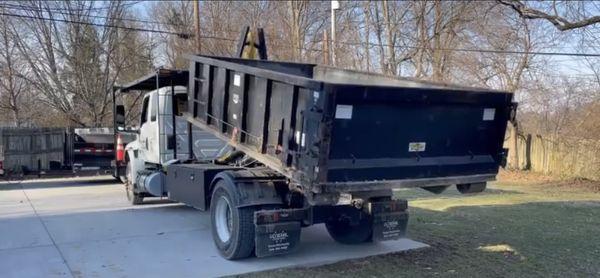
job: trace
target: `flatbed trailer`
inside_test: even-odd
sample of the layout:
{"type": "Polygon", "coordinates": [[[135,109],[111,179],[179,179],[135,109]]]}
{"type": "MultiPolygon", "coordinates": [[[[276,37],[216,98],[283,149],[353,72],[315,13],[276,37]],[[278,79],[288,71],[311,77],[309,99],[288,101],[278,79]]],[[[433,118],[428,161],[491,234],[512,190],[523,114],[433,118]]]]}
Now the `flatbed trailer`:
{"type": "MultiPolygon", "coordinates": [[[[172,121],[184,119],[188,122],[186,135],[188,148],[184,156],[173,149],[170,158],[151,163],[142,159],[144,141],[127,144],[125,164],[128,168],[126,186],[128,195],[135,205],[148,196],[164,196],[202,210],[210,210],[213,236],[217,248],[226,259],[240,259],[255,254],[260,257],[288,253],[297,248],[302,227],[324,222],[331,237],[342,243],[358,243],[373,240],[391,240],[405,236],[408,217],[406,201],[393,199],[392,189],[419,187],[438,194],[452,184],[462,193],[482,192],[505,162],[507,151],[502,148],[507,122],[514,119],[516,106],[510,93],[432,83],[307,64],[192,55],[188,71],[162,70],[123,87],[122,91],[160,89],[153,92],[161,96],[170,85],[172,121]],[[198,160],[192,149],[194,132],[189,132],[194,125],[227,143],[232,149],[227,155],[211,160],[198,160]],[[187,97],[181,97],[174,86],[187,87],[187,97]]],[[[172,129],[171,136],[177,141],[179,129],[172,129]]],[[[142,116],[142,126],[148,120],[142,116]]]]}

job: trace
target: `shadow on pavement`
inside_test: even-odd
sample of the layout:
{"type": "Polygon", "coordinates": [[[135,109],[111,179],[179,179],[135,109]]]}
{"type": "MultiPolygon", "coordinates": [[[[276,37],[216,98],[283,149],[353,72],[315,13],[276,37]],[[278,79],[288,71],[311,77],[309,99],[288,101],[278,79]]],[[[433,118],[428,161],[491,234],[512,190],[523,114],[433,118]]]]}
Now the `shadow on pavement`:
{"type": "Polygon", "coordinates": [[[87,177],[65,178],[56,179],[54,178],[49,179],[27,180],[22,180],[0,181],[0,190],[26,189],[48,188],[69,187],[98,186],[120,184],[120,182],[110,176],[85,176],[87,177]]]}

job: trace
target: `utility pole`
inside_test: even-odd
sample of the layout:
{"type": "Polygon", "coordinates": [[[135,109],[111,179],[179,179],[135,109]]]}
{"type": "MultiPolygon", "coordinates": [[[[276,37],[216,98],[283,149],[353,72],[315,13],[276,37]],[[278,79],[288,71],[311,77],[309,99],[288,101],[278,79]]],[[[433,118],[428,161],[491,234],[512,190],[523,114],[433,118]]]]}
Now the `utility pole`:
{"type": "Polygon", "coordinates": [[[331,3],[331,43],[331,57],[332,65],[336,67],[336,44],[335,19],[335,11],[340,8],[339,7],[339,2],[336,0],[332,0],[331,3]]]}
{"type": "Polygon", "coordinates": [[[201,36],[200,27],[200,12],[199,1],[201,0],[195,0],[193,1],[194,11],[195,33],[196,43],[196,48],[197,54],[201,54],[201,41],[200,34],[201,36]]]}

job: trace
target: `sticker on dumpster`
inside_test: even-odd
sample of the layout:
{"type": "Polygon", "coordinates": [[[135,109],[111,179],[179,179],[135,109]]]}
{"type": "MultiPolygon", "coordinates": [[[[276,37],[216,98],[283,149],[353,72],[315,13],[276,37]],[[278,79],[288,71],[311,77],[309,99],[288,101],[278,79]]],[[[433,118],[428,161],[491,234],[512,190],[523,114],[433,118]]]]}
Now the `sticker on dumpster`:
{"type": "Polygon", "coordinates": [[[234,74],[234,85],[239,87],[241,83],[241,76],[237,74],[234,74]]]}
{"type": "Polygon", "coordinates": [[[426,147],[426,143],[424,142],[410,142],[409,145],[408,151],[411,152],[421,152],[425,151],[426,147]]]}
{"type": "Polygon", "coordinates": [[[483,114],[483,121],[493,121],[495,117],[495,108],[485,108],[483,114]]]}
{"type": "Polygon", "coordinates": [[[335,118],[338,119],[350,119],[352,118],[352,114],[353,106],[351,105],[336,105],[336,109],[335,118]]]}

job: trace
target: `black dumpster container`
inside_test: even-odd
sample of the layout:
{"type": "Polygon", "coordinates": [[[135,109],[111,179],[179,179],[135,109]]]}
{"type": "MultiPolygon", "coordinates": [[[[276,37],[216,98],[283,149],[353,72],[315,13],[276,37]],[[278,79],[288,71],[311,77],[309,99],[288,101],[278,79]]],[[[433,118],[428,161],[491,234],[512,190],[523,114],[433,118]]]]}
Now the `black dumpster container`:
{"type": "Polygon", "coordinates": [[[508,120],[513,112],[512,93],[431,83],[307,64],[263,61],[203,56],[190,56],[189,108],[187,116],[189,121],[213,133],[301,186],[314,192],[359,191],[405,187],[421,187],[481,182],[493,180],[506,154],[502,147],[508,120]]]}

